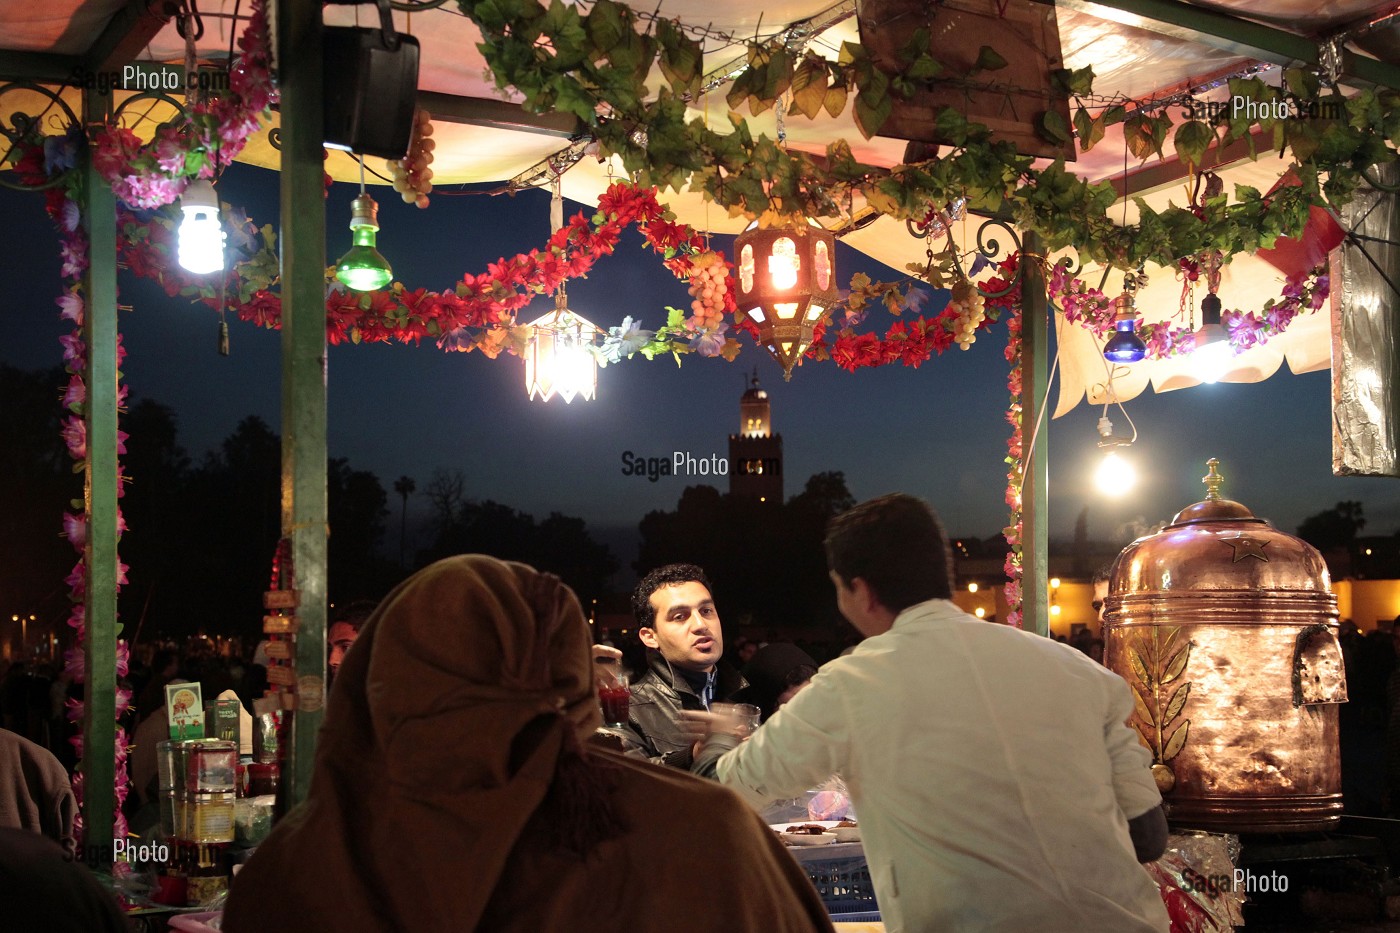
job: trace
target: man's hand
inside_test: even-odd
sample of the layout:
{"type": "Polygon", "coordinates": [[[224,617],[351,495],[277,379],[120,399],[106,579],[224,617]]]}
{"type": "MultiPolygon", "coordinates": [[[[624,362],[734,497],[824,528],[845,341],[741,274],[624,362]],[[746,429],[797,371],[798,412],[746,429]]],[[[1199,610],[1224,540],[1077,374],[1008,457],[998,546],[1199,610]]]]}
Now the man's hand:
{"type": "Polygon", "coordinates": [[[617,685],[620,681],[618,675],[621,669],[622,652],[614,647],[594,643],[592,647],[592,656],[595,663],[595,677],[599,685],[604,687],[617,685]]]}
{"type": "Polygon", "coordinates": [[[677,724],[681,732],[692,739],[692,758],[697,757],[705,743],[713,732],[721,731],[715,727],[719,718],[714,712],[682,710],[677,724]]]}

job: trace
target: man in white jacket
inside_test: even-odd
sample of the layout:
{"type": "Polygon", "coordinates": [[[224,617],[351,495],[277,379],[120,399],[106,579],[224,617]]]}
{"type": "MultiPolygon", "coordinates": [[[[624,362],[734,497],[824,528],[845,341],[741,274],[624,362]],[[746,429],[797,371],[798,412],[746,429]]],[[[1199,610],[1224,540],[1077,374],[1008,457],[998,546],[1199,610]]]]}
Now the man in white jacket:
{"type": "Polygon", "coordinates": [[[717,733],[710,736],[693,769],[716,777],[757,806],[800,792],[840,772],[855,804],[882,919],[890,933],[939,930],[1017,933],[1162,933],[1170,925],[1155,885],[1138,863],[1157,859],[1166,844],[1166,825],[1148,754],[1126,723],[1133,707],[1126,682],[1066,645],[964,614],[952,604],[951,560],[942,527],[926,502],[907,495],[891,495],[862,504],[832,520],[825,544],[841,613],[867,637],[853,653],[824,665],[809,685],[745,742],[717,733]]]}

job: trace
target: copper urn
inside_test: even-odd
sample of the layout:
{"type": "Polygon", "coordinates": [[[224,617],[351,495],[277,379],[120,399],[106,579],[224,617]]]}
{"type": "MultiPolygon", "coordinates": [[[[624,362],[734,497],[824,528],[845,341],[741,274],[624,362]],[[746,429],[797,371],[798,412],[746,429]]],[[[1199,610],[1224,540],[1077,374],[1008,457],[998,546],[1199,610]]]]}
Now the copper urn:
{"type": "Polygon", "coordinates": [[[1305,832],[1335,828],[1342,812],[1337,704],[1347,700],[1335,600],[1326,566],[1319,552],[1301,539],[1277,530],[1240,503],[1221,498],[1217,460],[1210,460],[1206,498],[1182,510],[1163,531],[1136,540],[1119,555],[1112,568],[1104,616],[1105,664],[1124,678],[1132,688],[1135,710],[1130,722],[1153,755],[1153,770],[1173,825],[1218,832],[1305,832]]]}

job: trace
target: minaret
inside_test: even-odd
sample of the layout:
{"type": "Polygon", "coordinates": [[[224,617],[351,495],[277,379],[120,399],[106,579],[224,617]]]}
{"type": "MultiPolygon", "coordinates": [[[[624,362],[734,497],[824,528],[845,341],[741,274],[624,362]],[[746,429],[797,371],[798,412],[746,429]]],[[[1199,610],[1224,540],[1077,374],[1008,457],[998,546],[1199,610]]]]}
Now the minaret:
{"type": "Polygon", "coordinates": [[[741,431],[729,436],[729,463],[730,494],[773,504],[781,504],[783,500],[782,457],[782,437],[772,431],[771,410],[767,392],[760,387],[756,368],[750,386],[743,394],[740,401],[741,431]]]}

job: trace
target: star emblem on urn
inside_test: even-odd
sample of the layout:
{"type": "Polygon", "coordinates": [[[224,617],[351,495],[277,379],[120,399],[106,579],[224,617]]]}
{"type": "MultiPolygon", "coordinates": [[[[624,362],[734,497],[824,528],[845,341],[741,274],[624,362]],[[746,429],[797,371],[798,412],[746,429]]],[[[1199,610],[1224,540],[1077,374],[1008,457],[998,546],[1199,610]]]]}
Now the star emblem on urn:
{"type": "Polygon", "coordinates": [[[1270,542],[1240,533],[1235,536],[1221,539],[1233,549],[1233,563],[1252,556],[1264,562],[1269,562],[1268,556],[1264,553],[1264,549],[1270,542]]]}

